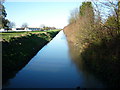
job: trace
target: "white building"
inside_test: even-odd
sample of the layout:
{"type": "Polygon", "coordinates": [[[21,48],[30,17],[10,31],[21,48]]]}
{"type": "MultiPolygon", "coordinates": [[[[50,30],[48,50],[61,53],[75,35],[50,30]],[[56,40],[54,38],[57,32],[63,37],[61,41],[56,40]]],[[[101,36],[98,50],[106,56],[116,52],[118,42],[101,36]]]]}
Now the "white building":
{"type": "Polygon", "coordinates": [[[12,31],[41,31],[41,28],[28,27],[26,28],[12,28],[12,31]]]}
{"type": "Polygon", "coordinates": [[[6,29],[1,28],[0,30],[3,31],[6,29]]]}
{"type": "Polygon", "coordinates": [[[35,31],[41,31],[41,28],[40,28],[29,27],[26,29],[30,30],[35,31]]]}

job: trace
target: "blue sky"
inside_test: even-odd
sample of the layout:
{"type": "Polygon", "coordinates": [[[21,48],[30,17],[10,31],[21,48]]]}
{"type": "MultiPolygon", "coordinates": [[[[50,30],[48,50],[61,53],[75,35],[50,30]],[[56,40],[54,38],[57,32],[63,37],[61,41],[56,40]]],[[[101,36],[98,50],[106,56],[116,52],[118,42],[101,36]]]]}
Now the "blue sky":
{"type": "MultiPolygon", "coordinates": [[[[4,2],[5,9],[6,7],[7,16],[6,18],[13,22],[15,22],[17,28],[18,27],[22,27],[20,26],[24,23],[26,23],[30,26],[28,27],[40,27],[42,23],[43,24],[46,26],[52,26],[50,27],[55,26],[57,28],[62,28],[68,24],[68,21],[70,16],[70,12],[76,8],[80,8],[79,7],[83,1],[92,1],[90,0],[6,0],[5,4],[4,2]]],[[[101,11],[104,12],[104,18],[105,16],[106,18],[105,13],[111,13],[106,10],[108,9],[102,8],[101,7],[101,11]]],[[[95,0],[98,1],[108,1],[106,0],[95,0]]],[[[115,1],[117,0],[113,0],[115,1]]]]}
{"type": "Polygon", "coordinates": [[[15,22],[17,28],[18,27],[22,27],[20,26],[24,23],[29,23],[27,24],[31,27],[40,27],[41,24],[44,24],[46,26],[54,26],[58,28],[62,28],[68,24],[68,20],[70,15],[71,10],[76,9],[74,8],[79,8],[79,7],[81,4],[81,2],[77,2],[77,1],[75,2],[5,2],[4,5],[6,9],[7,15],[7,17],[6,18],[13,22],[15,22]]]}

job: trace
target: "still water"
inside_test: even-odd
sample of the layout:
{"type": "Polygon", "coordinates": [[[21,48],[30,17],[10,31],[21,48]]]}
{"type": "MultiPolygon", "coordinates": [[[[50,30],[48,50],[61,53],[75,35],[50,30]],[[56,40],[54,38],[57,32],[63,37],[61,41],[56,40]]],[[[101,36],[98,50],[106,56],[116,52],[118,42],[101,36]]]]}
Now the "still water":
{"type": "Polygon", "coordinates": [[[30,61],[22,70],[18,72],[14,78],[10,79],[8,83],[4,88],[78,88],[76,87],[85,88],[97,88],[104,87],[102,82],[101,82],[92,75],[84,72],[77,67],[77,66],[72,59],[69,52],[69,49],[67,41],[63,31],[60,31],[52,41],[51,41],[38,52],[30,61]]]}

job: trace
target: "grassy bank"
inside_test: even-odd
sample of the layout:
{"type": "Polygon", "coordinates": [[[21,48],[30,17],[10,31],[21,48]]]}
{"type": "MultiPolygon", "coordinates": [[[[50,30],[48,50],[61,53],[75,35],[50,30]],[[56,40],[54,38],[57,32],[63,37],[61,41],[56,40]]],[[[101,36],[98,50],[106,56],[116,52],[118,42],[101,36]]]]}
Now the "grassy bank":
{"type": "Polygon", "coordinates": [[[33,31],[25,32],[27,31],[15,32],[16,31],[8,32],[1,32],[0,34],[0,38],[3,40],[5,40],[9,42],[9,41],[13,36],[15,38],[25,36],[31,34],[36,34],[48,32],[55,32],[60,30],[57,29],[53,29],[55,30],[42,31],[33,31]]]}
{"type": "MultiPolygon", "coordinates": [[[[5,39],[1,42],[2,44],[2,69],[3,73],[2,71],[3,79],[3,84],[10,78],[14,77],[15,74],[26,65],[33,56],[44,46],[60,31],[58,30],[51,30],[53,31],[45,32],[28,32],[30,33],[23,32],[19,33],[19,36],[17,32],[16,33],[12,33],[12,37],[7,38],[7,36],[3,37],[5,39]],[[23,36],[20,35],[22,34],[23,36]]],[[[9,33],[4,33],[7,34],[9,33]]],[[[11,34],[10,32],[9,35],[11,34]]]]}

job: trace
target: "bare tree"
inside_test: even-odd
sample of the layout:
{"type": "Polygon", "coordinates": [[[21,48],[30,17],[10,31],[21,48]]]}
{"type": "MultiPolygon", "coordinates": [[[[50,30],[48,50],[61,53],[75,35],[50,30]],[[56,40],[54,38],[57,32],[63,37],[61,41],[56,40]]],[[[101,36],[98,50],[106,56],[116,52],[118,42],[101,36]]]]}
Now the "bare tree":
{"type": "Polygon", "coordinates": [[[72,10],[70,15],[69,22],[69,23],[73,23],[77,21],[79,17],[79,10],[80,9],[76,8],[72,10]]]}
{"type": "Polygon", "coordinates": [[[9,22],[8,25],[9,28],[11,29],[15,27],[16,26],[14,22],[9,22]]]}
{"type": "Polygon", "coordinates": [[[21,27],[22,28],[27,28],[28,26],[28,24],[27,23],[23,23],[21,27]]]}
{"type": "Polygon", "coordinates": [[[46,26],[43,24],[41,24],[40,27],[43,28],[46,26]]]}

